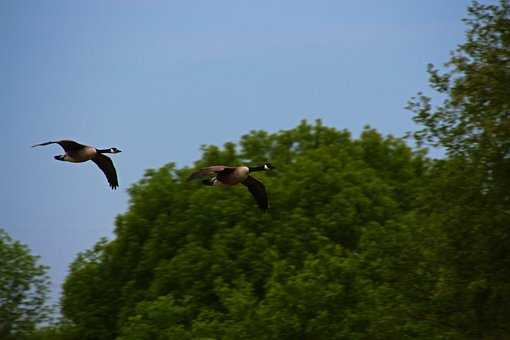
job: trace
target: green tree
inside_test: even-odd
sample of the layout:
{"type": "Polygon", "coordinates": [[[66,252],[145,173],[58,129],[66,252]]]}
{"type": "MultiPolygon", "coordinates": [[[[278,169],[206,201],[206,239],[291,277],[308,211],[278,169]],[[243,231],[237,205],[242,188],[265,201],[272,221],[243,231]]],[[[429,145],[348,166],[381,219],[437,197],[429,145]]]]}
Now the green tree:
{"type": "Polygon", "coordinates": [[[413,134],[420,143],[426,142],[445,148],[449,156],[469,159],[483,174],[487,189],[497,190],[497,194],[508,192],[509,179],[507,175],[508,171],[510,143],[510,91],[508,87],[510,79],[510,2],[501,0],[499,5],[485,5],[475,2],[468,9],[469,17],[464,20],[468,27],[466,42],[462,44],[454,51],[443,72],[430,64],[428,68],[432,88],[445,98],[442,104],[434,106],[430,97],[422,95],[409,102],[409,108],[416,114],[413,120],[424,127],[413,134]]]}
{"type": "Polygon", "coordinates": [[[207,187],[185,181],[192,169],[178,169],[172,164],[147,172],[144,178],[130,188],[130,205],[128,211],[116,219],[116,239],[102,243],[77,258],[64,285],[63,314],[80,330],[81,339],[126,339],[223,338],[228,339],[251,338],[286,338],[343,335],[361,333],[373,320],[360,315],[366,290],[360,282],[364,270],[359,261],[365,233],[392,225],[412,210],[426,164],[421,153],[413,153],[401,139],[383,136],[367,127],[358,139],[353,139],[348,132],[326,127],[319,121],[312,125],[304,121],[295,128],[271,134],[261,131],[254,131],[242,137],[239,144],[227,143],[224,148],[205,146],[196,167],[214,163],[255,164],[269,159],[280,169],[273,173],[256,174],[267,186],[271,206],[267,213],[261,213],[244,187],[219,189],[207,187]]]}
{"type": "Polygon", "coordinates": [[[38,264],[38,257],[31,255],[29,249],[24,245],[10,238],[8,234],[2,229],[0,229],[0,339],[18,339],[32,332],[37,324],[47,320],[50,315],[50,309],[46,303],[49,282],[46,274],[47,270],[45,266],[38,264]]]}
{"type": "Polygon", "coordinates": [[[468,27],[466,42],[460,45],[452,55],[443,72],[430,65],[429,69],[431,86],[445,97],[443,103],[435,106],[430,98],[422,95],[410,102],[410,107],[416,114],[414,120],[424,127],[414,134],[418,142],[426,142],[445,148],[448,158],[436,163],[430,174],[432,180],[429,187],[420,200],[423,221],[430,230],[441,236],[431,250],[436,253],[440,270],[433,301],[436,306],[435,317],[466,338],[510,338],[510,285],[508,280],[510,269],[510,169],[510,2],[503,0],[497,5],[485,5],[475,2],[468,9],[469,16],[465,21],[468,27]]]}
{"type": "Polygon", "coordinates": [[[66,326],[67,333],[77,334],[77,339],[112,339],[116,337],[115,328],[119,292],[116,291],[115,273],[111,270],[108,257],[108,245],[106,240],[102,239],[91,249],[79,254],[70,267],[70,273],[63,285],[64,293],[61,299],[62,312],[67,321],[73,321],[66,326]]]}
{"type": "Polygon", "coordinates": [[[446,148],[446,158],[439,160],[426,159],[423,150],[412,151],[402,139],[382,135],[367,126],[357,139],[345,131],[303,121],[293,129],[276,132],[252,131],[236,143],[202,147],[202,156],[193,167],[216,164],[256,164],[269,160],[279,168],[275,173],[256,174],[267,186],[271,209],[261,214],[247,190],[240,186],[221,190],[185,182],[192,168],[177,169],[174,163],[147,171],[144,177],[129,189],[130,199],[128,211],[117,218],[114,240],[103,240],[75,260],[64,285],[62,312],[70,324],[46,332],[70,339],[334,339],[510,339],[510,199],[509,82],[510,4],[502,0],[499,5],[484,5],[474,2],[469,8],[467,40],[452,56],[443,73],[430,65],[430,84],[445,98],[442,104],[433,107],[431,98],[421,95],[409,103],[422,129],[415,133],[416,141],[446,148]]]}

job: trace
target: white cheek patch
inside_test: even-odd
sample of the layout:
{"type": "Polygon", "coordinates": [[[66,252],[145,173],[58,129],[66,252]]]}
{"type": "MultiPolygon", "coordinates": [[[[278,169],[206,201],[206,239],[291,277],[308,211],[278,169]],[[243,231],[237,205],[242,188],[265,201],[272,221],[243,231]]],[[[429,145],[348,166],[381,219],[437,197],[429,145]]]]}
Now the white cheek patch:
{"type": "Polygon", "coordinates": [[[269,168],[265,163],[264,168],[265,170],[269,170],[269,168]]]}

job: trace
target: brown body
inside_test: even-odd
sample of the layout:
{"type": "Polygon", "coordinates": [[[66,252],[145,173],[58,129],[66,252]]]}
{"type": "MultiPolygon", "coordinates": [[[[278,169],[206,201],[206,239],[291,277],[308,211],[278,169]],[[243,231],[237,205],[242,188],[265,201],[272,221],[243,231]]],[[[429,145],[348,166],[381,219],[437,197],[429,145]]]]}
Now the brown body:
{"type": "Polygon", "coordinates": [[[233,172],[226,174],[220,173],[215,176],[216,182],[222,182],[214,185],[216,185],[220,184],[229,185],[236,185],[242,183],[248,176],[249,172],[249,168],[245,166],[242,166],[235,168],[233,172]]]}
{"type": "Polygon", "coordinates": [[[52,141],[34,145],[33,147],[54,144],[59,144],[64,149],[65,153],[64,155],[58,155],[54,157],[56,160],[77,163],[85,162],[91,160],[98,166],[105,175],[109,184],[112,189],[116,189],[118,186],[117,174],[115,168],[111,159],[103,153],[117,153],[122,152],[116,148],[102,149],[97,149],[91,146],[81,144],[71,140],[60,140],[58,141],[52,141]]]}
{"type": "Polygon", "coordinates": [[[203,184],[211,186],[232,186],[242,184],[247,187],[250,192],[255,199],[259,207],[263,210],[268,210],[268,201],[266,191],[264,185],[254,177],[250,176],[250,172],[259,171],[265,171],[273,168],[268,162],[262,166],[254,167],[241,166],[233,167],[218,165],[207,167],[193,173],[189,176],[188,180],[192,180],[205,177],[210,177],[202,181],[203,184]]]}
{"type": "Polygon", "coordinates": [[[85,146],[84,148],[76,150],[71,150],[67,152],[64,156],[64,160],[67,161],[77,163],[85,162],[91,160],[98,154],[97,150],[93,147],[89,146],[85,146]]]}

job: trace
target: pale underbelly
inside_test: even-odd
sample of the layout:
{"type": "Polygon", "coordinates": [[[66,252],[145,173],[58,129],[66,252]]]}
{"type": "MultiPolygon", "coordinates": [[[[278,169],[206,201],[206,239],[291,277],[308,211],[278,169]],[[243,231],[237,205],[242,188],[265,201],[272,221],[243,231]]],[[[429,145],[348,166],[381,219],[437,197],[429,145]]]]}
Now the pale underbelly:
{"type": "Polygon", "coordinates": [[[93,148],[87,148],[76,152],[70,152],[65,155],[65,160],[70,162],[77,163],[85,162],[91,160],[96,154],[96,150],[93,148]]]}
{"type": "Polygon", "coordinates": [[[79,159],[73,158],[68,156],[68,157],[65,158],[66,161],[74,163],[80,163],[85,162],[91,159],[79,159]]]}

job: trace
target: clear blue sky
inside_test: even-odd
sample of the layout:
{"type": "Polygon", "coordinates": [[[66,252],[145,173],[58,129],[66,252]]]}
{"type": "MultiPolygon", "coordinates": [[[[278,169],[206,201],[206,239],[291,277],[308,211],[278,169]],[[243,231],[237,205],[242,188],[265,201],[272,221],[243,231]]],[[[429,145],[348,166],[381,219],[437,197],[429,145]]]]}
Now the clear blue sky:
{"type": "Polygon", "coordinates": [[[405,102],[418,91],[428,89],[425,68],[428,62],[439,64],[447,60],[449,51],[463,40],[464,26],[461,21],[469,1],[460,0],[270,1],[194,1],[100,0],[73,1],[8,0],[0,2],[0,127],[0,141],[3,148],[0,182],[0,225],[13,237],[28,245],[51,269],[53,302],[58,295],[69,264],[78,252],[89,248],[102,236],[111,237],[115,215],[126,211],[128,199],[126,188],[141,178],[144,171],[174,161],[180,166],[189,165],[198,157],[200,144],[224,144],[254,129],[276,131],[294,127],[300,120],[322,118],[325,124],[358,133],[366,123],[385,133],[400,135],[413,128],[410,113],[404,110],[405,102]],[[103,147],[117,146],[125,152],[113,156],[119,174],[120,188],[115,192],[110,190],[103,176],[92,163],[77,165],[55,161],[52,156],[61,153],[59,146],[31,149],[30,144],[61,138],[69,138],[103,147]]]}

